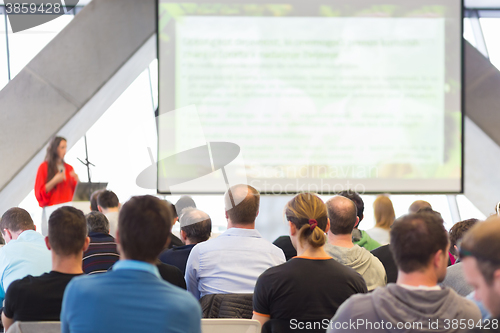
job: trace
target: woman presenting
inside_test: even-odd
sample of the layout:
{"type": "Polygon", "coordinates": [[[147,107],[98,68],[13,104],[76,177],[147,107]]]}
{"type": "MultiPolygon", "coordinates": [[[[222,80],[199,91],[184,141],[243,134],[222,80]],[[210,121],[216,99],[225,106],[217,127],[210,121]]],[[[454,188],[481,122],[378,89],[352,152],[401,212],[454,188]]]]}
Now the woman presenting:
{"type": "Polygon", "coordinates": [[[44,225],[48,218],[45,207],[56,205],[72,201],[74,192],[77,184],[79,180],[71,165],[65,163],[64,160],[67,148],[67,142],[65,138],[61,137],[54,137],[51,141],[47,149],[47,153],[44,162],[39,166],[35,184],[35,195],[40,206],[44,208],[44,225]]]}

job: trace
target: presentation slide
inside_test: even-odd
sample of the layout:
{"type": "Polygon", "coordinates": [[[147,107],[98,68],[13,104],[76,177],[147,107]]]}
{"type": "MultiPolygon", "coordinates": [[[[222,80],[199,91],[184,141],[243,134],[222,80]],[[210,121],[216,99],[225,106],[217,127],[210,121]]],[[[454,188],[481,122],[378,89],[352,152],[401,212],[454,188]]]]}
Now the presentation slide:
{"type": "Polygon", "coordinates": [[[350,189],[366,193],[378,192],[409,193],[425,192],[454,193],[462,191],[462,143],[461,2],[448,0],[425,3],[390,4],[371,1],[336,2],[294,1],[279,3],[257,3],[169,2],[161,0],[158,7],[159,71],[159,118],[158,191],[162,193],[218,193],[234,183],[245,182],[266,193],[291,193],[305,191],[330,193],[350,189]]]}

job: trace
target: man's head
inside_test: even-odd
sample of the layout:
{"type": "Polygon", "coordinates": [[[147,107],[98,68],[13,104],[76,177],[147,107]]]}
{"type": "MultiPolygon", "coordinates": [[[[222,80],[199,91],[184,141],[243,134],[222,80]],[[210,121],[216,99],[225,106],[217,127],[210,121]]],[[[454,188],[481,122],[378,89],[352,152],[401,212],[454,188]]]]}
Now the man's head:
{"type": "Polygon", "coordinates": [[[90,197],[90,207],[91,211],[98,211],[98,208],[97,199],[100,193],[101,193],[105,190],[97,190],[93,192],[90,197]]]}
{"type": "Polygon", "coordinates": [[[99,212],[91,212],[85,216],[86,221],[87,225],[88,233],[100,233],[109,234],[109,222],[105,215],[99,212]]]}
{"type": "Polygon", "coordinates": [[[442,219],[437,214],[429,213],[417,213],[402,216],[394,222],[390,232],[390,247],[399,270],[407,274],[418,272],[422,272],[430,274],[436,278],[437,282],[441,282],[445,278],[448,259],[448,250],[449,244],[447,231],[444,227],[442,219]]]}
{"type": "Polygon", "coordinates": [[[132,197],[129,201],[123,205],[118,218],[118,229],[117,242],[119,246],[120,252],[123,258],[154,263],[160,253],[167,244],[170,234],[173,217],[172,208],[165,201],[153,196],[147,195],[132,197]]]}
{"type": "Polygon", "coordinates": [[[329,199],[326,203],[328,214],[330,221],[330,232],[335,235],[344,235],[351,234],[355,226],[358,222],[357,209],[355,203],[346,197],[340,196],[334,196],[333,198],[329,199]]]}
{"type": "Polygon", "coordinates": [[[118,198],[114,192],[108,190],[104,190],[98,195],[97,200],[98,210],[101,212],[106,213],[108,210],[113,209],[118,209],[120,204],[118,198]]]}
{"type": "Polygon", "coordinates": [[[233,225],[250,225],[254,223],[259,211],[260,195],[258,191],[254,188],[252,186],[240,184],[231,187],[226,193],[224,197],[225,204],[226,216],[233,225]]]}
{"type": "Polygon", "coordinates": [[[453,226],[449,231],[450,245],[450,253],[456,257],[458,257],[458,244],[461,240],[467,231],[473,227],[479,220],[474,218],[462,221],[455,224],[453,226]]]}
{"type": "Polygon", "coordinates": [[[25,210],[17,207],[13,207],[6,211],[2,216],[0,221],[0,225],[1,231],[6,243],[8,243],[13,239],[17,239],[20,233],[26,230],[35,230],[35,226],[31,217],[29,213],[25,210]]]}
{"type": "Polygon", "coordinates": [[[464,235],[460,248],[460,258],[463,264],[464,274],[467,282],[474,287],[476,299],[481,301],[494,318],[500,316],[500,218],[495,217],[484,222],[478,223],[464,235]]]}
{"type": "Polygon", "coordinates": [[[357,215],[359,219],[358,225],[355,226],[356,228],[359,227],[359,223],[363,220],[364,216],[364,202],[358,193],[355,192],[350,190],[346,190],[348,191],[343,191],[337,194],[339,195],[348,198],[355,203],[357,210],[357,215]]]}
{"type": "Polygon", "coordinates": [[[184,209],[190,207],[196,208],[196,205],[193,199],[189,196],[182,196],[176,203],[174,207],[174,218],[178,218],[183,210],[184,209]]]}
{"type": "Polygon", "coordinates": [[[416,200],[411,204],[409,208],[408,213],[411,214],[417,213],[420,209],[427,207],[431,209],[432,209],[432,206],[427,202],[423,200],[416,200]]]}
{"type": "Polygon", "coordinates": [[[210,238],[211,230],[212,223],[209,215],[202,211],[192,207],[188,207],[180,211],[180,220],[181,239],[185,242],[189,242],[189,244],[196,244],[207,240],[210,238]]]}
{"type": "Polygon", "coordinates": [[[48,222],[49,230],[46,240],[49,249],[59,256],[78,256],[81,258],[82,253],[87,249],[89,241],[87,234],[87,227],[85,217],[82,211],[70,206],[66,206],[56,209],[51,215],[48,222]]]}

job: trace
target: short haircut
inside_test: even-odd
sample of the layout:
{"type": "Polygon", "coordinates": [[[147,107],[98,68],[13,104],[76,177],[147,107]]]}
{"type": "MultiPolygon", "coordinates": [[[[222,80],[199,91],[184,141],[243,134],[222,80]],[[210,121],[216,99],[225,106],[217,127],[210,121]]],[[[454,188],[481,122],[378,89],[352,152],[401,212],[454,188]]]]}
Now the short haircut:
{"type": "Polygon", "coordinates": [[[193,199],[189,196],[182,196],[176,203],[174,207],[174,218],[178,217],[185,208],[191,207],[196,208],[196,204],[193,199]]]}
{"type": "Polygon", "coordinates": [[[181,210],[180,221],[180,229],[186,233],[186,237],[193,243],[199,243],[207,240],[210,238],[211,232],[212,222],[209,215],[204,212],[193,207],[188,207],[181,210]]]}
{"type": "Polygon", "coordinates": [[[26,230],[35,230],[35,226],[33,221],[29,213],[25,210],[21,208],[17,207],[13,207],[6,211],[2,216],[0,222],[0,226],[2,234],[4,233],[4,229],[8,229],[12,232],[16,232],[26,230]]]}
{"type": "Polygon", "coordinates": [[[485,222],[478,223],[469,230],[464,236],[460,248],[460,255],[461,259],[467,256],[471,256],[476,259],[478,268],[487,283],[491,286],[494,281],[494,275],[496,271],[500,269],[500,218],[497,217],[487,218],[485,222]]]}
{"type": "Polygon", "coordinates": [[[119,202],[118,198],[114,192],[107,190],[105,190],[99,194],[97,198],[97,202],[98,206],[100,206],[105,209],[110,208],[114,208],[119,206],[119,202]]]}
{"type": "Polygon", "coordinates": [[[420,209],[427,207],[431,209],[433,209],[432,208],[431,204],[426,201],[422,200],[415,200],[410,206],[408,212],[411,214],[417,213],[420,209]]]}
{"type": "Polygon", "coordinates": [[[99,233],[103,233],[108,234],[109,232],[109,222],[106,216],[100,212],[90,212],[85,216],[87,225],[88,233],[94,232],[99,233]]]}
{"type": "Polygon", "coordinates": [[[326,204],[329,220],[330,218],[330,231],[336,235],[340,235],[351,234],[353,230],[356,223],[357,213],[357,208],[353,201],[346,197],[340,196],[335,196],[327,201],[326,204]]]}
{"type": "Polygon", "coordinates": [[[405,215],[397,219],[393,225],[390,232],[390,247],[399,270],[408,273],[415,272],[426,268],[429,264],[432,258],[438,250],[446,251],[449,242],[448,237],[448,233],[444,227],[442,218],[436,214],[425,212],[405,215]]]}
{"type": "Polygon", "coordinates": [[[259,210],[260,198],[259,192],[253,187],[249,185],[240,184],[231,187],[226,193],[224,197],[225,203],[225,209],[229,217],[233,223],[244,225],[254,223],[259,210]]]}
{"type": "Polygon", "coordinates": [[[150,262],[155,262],[159,254],[165,247],[170,234],[173,218],[172,208],[164,201],[156,197],[149,195],[132,197],[129,201],[125,203],[121,209],[118,220],[118,232],[120,240],[120,245],[124,255],[129,259],[150,262]]]}
{"type": "Polygon", "coordinates": [[[91,211],[98,211],[97,201],[98,195],[104,191],[105,190],[97,190],[93,192],[90,197],[90,205],[91,211]]]}
{"type": "Polygon", "coordinates": [[[452,255],[458,256],[458,254],[455,249],[455,245],[459,246],[458,245],[458,242],[462,239],[466,232],[474,226],[479,220],[474,218],[470,219],[455,223],[453,226],[449,231],[450,245],[450,251],[452,255]]]}
{"type": "Polygon", "coordinates": [[[87,236],[87,225],[83,212],[73,207],[65,206],[54,211],[51,215],[48,222],[48,237],[51,248],[56,254],[65,256],[72,255],[77,255],[81,253],[87,236]]]}
{"type": "Polygon", "coordinates": [[[355,203],[357,210],[357,215],[359,219],[360,223],[363,219],[364,215],[364,202],[361,197],[357,192],[349,190],[345,191],[343,191],[338,193],[338,195],[348,198],[355,203]]]}

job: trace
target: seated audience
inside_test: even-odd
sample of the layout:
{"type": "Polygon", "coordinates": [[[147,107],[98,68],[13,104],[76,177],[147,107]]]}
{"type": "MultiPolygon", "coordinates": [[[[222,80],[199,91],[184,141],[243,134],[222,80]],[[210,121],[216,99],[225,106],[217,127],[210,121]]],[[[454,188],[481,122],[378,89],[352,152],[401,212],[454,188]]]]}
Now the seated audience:
{"type": "Polygon", "coordinates": [[[97,199],[98,195],[104,191],[105,190],[97,190],[93,192],[90,197],[90,208],[91,212],[98,212],[97,199]]]}
{"type": "Polygon", "coordinates": [[[190,254],[187,262],[185,278],[188,290],[198,299],[208,294],[241,293],[253,293],[256,280],[266,269],[285,262],[283,251],[263,238],[255,228],[255,220],[259,211],[260,193],[254,188],[247,185],[235,185],[228,190],[224,196],[226,216],[228,223],[226,231],[216,238],[195,245],[190,254]]]}
{"type": "Polygon", "coordinates": [[[117,242],[121,258],[108,273],[77,277],[70,282],[64,295],[61,316],[62,333],[139,332],[172,332],[201,333],[201,308],[197,301],[189,293],[162,280],[155,265],[158,255],[167,244],[171,230],[172,216],[171,208],[163,201],[153,196],[132,197],[122,208],[119,217],[117,242]]]}
{"type": "Polygon", "coordinates": [[[257,280],[253,297],[254,318],[263,324],[269,320],[287,320],[315,321],[320,323],[324,320],[329,320],[335,313],[340,305],[352,295],[358,293],[367,293],[366,284],[363,278],[351,268],[346,267],[332,259],[323,249],[326,242],[325,232],[329,226],[326,207],[322,200],[314,194],[308,193],[303,193],[296,196],[287,203],[285,211],[292,243],[297,250],[298,256],[283,264],[267,269],[257,280]]]}
{"type": "Polygon", "coordinates": [[[105,215],[99,212],[91,212],[85,216],[87,225],[88,235],[90,238],[90,243],[87,250],[83,253],[83,271],[87,274],[102,273],[106,272],[113,264],[119,260],[119,254],[117,250],[117,246],[115,242],[115,238],[109,234],[109,223],[105,215]]]}
{"type": "Polygon", "coordinates": [[[380,260],[383,265],[386,272],[387,279],[387,283],[396,283],[398,275],[398,269],[396,264],[391,250],[389,244],[387,244],[371,251],[372,254],[380,260]]]}
{"type": "Polygon", "coordinates": [[[392,225],[395,219],[395,213],[392,202],[388,197],[384,195],[379,195],[376,199],[373,204],[374,214],[376,224],[374,228],[367,230],[367,233],[374,239],[382,245],[387,245],[390,241],[389,232],[392,225]]]}
{"type": "Polygon", "coordinates": [[[352,268],[358,272],[365,280],[368,290],[371,291],[377,287],[386,285],[386,275],[384,267],[380,261],[368,251],[352,242],[352,232],[354,227],[358,221],[356,205],[348,198],[341,196],[336,196],[326,202],[330,226],[328,233],[328,243],[325,247],[326,252],[337,261],[344,265],[352,268]]]}
{"type": "Polygon", "coordinates": [[[161,262],[175,266],[180,269],[184,277],[187,260],[192,249],[197,244],[205,241],[210,238],[211,230],[211,218],[204,212],[192,207],[183,208],[180,218],[180,233],[181,239],[186,245],[165,250],[160,254],[159,258],[161,262]]]}
{"type": "MultiPolygon", "coordinates": [[[[196,208],[196,205],[193,199],[189,196],[182,196],[176,203],[175,205],[174,205],[167,201],[170,205],[172,205],[174,221],[172,226],[172,228],[179,219],[179,216],[181,213],[183,209],[190,207],[196,208]]],[[[175,247],[180,247],[185,245],[185,243],[175,235],[172,233],[170,238],[171,238],[168,248],[169,249],[171,249],[175,247]]]]}
{"type": "Polygon", "coordinates": [[[47,249],[44,238],[41,234],[35,231],[35,226],[29,213],[21,208],[15,207],[6,211],[3,215],[0,221],[1,232],[7,244],[0,249],[0,304],[4,300],[5,294],[8,289],[10,284],[15,280],[23,278],[28,275],[37,276],[51,271],[52,264],[50,251],[47,249]]]}
{"type": "Polygon", "coordinates": [[[399,270],[397,283],[376,289],[373,293],[366,295],[355,295],[341,305],[331,322],[328,332],[380,332],[383,324],[386,331],[431,332],[435,331],[444,332],[459,332],[465,329],[459,325],[452,325],[453,319],[459,323],[473,321],[477,323],[481,318],[480,311],[474,303],[460,296],[450,288],[442,288],[437,284],[445,278],[448,258],[448,249],[449,245],[448,236],[441,218],[435,214],[427,213],[418,213],[403,216],[396,221],[391,230],[391,241],[390,245],[399,270]],[[345,326],[349,321],[371,323],[371,326],[345,326]],[[406,328],[400,324],[412,326],[406,328]]]}
{"type": "MultiPolygon", "coordinates": [[[[454,290],[460,295],[464,297],[468,295],[473,291],[473,287],[467,283],[463,274],[462,262],[457,261],[452,265],[447,268],[447,272],[445,280],[442,283],[442,285],[450,287],[454,290]]],[[[474,226],[478,221],[477,219],[470,219],[460,222],[456,223],[449,231],[450,246],[450,253],[455,257],[453,258],[458,258],[458,248],[457,243],[459,243],[466,232],[474,226]]]]}
{"type": "Polygon", "coordinates": [[[73,207],[61,207],[52,213],[48,222],[49,228],[48,235],[45,239],[47,248],[51,251],[52,261],[52,271],[37,277],[29,275],[19,280],[12,282],[6,293],[4,309],[2,315],[2,322],[6,331],[16,321],[59,321],[63,296],[66,286],[73,277],[83,274],[82,265],[82,253],[87,247],[89,243],[85,218],[81,211],[73,207]]]}
{"type": "Polygon", "coordinates": [[[487,327],[483,321],[483,327],[476,323],[474,332],[500,332],[500,225],[500,218],[493,217],[484,222],[478,223],[464,235],[459,251],[460,259],[463,264],[464,274],[467,282],[474,288],[475,294],[475,299],[481,302],[491,315],[492,319],[487,327]]]}
{"type": "Polygon", "coordinates": [[[109,223],[109,234],[115,238],[117,233],[118,219],[120,207],[119,199],[114,192],[108,190],[104,190],[98,194],[97,203],[98,211],[105,215],[109,223]]]}
{"type": "Polygon", "coordinates": [[[424,208],[428,208],[428,209],[432,210],[432,208],[431,204],[426,201],[422,200],[415,200],[410,206],[407,213],[412,214],[416,213],[420,210],[424,208]]]}
{"type": "Polygon", "coordinates": [[[284,253],[285,257],[287,261],[296,256],[297,256],[297,251],[294,247],[291,240],[290,236],[280,236],[272,243],[276,246],[281,249],[284,253]]]}

